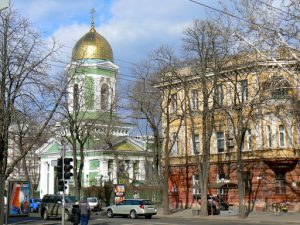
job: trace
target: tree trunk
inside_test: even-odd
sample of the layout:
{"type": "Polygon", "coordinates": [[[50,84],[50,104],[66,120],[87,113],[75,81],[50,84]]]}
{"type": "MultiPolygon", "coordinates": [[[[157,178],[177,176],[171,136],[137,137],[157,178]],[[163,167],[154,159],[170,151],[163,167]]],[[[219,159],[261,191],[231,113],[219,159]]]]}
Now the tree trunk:
{"type": "Polygon", "coordinates": [[[241,172],[239,168],[237,172],[238,184],[239,201],[239,218],[242,219],[243,219],[247,218],[246,207],[245,203],[244,205],[245,187],[243,177],[242,170],[241,172]]]}
{"type": "Polygon", "coordinates": [[[163,213],[164,215],[168,215],[170,214],[169,199],[169,191],[168,193],[169,186],[168,188],[169,184],[169,178],[168,180],[169,169],[169,165],[166,165],[165,168],[165,174],[163,180],[164,178],[163,185],[163,213]]]}
{"type": "MultiPolygon", "coordinates": [[[[4,224],[4,220],[3,219],[5,214],[4,213],[4,198],[2,197],[0,199],[0,213],[1,211],[0,218],[0,224],[2,225],[4,224]]],[[[5,179],[4,175],[0,174],[0,196],[6,196],[5,195],[4,191],[5,189],[5,179]]],[[[6,197],[8,197],[7,195],[6,197]]],[[[8,202],[7,203],[8,205],[8,202]]]]}

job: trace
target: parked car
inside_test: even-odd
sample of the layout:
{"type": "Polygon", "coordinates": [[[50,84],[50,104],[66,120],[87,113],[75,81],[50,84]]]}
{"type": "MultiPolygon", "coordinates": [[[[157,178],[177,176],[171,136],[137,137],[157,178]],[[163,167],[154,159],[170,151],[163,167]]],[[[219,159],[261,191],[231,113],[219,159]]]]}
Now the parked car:
{"type": "Polygon", "coordinates": [[[89,197],[88,196],[87,201],[89,205],[91,210],[97,211],[101,211],[102,209],[102,201],[96,197],[89,197]]]}
{"type": "Polygon", "coordinates": [[[29,208],[30,212],[37,212],[39,211],[40,203],[41,200],[38,198],[30,198],[29,208]]]}
{"type": "Polygon", "coordinates": [[[116,204],[106,207],[106,213],[108,218],[111,218],[117,215],[122,216],[128,216],[133,219],[137,218],[139,216],[145,216],[146,219],[151,219],[153,215],[157,215],[157,207],[150,201],[152,200],[142,199],[126,199],[116,204]]]}
{"type": "MultiPolygon", "coordinates": [[[[62,216],[62,195],[54,195],[50,194],[52,195],[45,195],[42,200],[41,203],[41,216],[46,220],[51,217],[53,217],[57,218],[62,216]]],[[[65,195],[65,211],[64,209],[65,215],[65,220],[69,220],[71,216],[72,205],[73,206],[75,204],[76,200],[75,196],[67,195],[65,195]]]]}

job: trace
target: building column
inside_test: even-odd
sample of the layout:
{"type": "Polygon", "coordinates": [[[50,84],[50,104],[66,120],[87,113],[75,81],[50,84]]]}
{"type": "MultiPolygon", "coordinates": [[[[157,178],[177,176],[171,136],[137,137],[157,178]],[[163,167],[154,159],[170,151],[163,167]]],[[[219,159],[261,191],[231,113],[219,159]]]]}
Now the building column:
{"type": "Polygon", "coordinates": [[[45,161],[43,162],[41,162],[40,167],[40,184],[40,197],[42,200],[42,198],[45,194],[49,194],[49,162],[45,161]]]}

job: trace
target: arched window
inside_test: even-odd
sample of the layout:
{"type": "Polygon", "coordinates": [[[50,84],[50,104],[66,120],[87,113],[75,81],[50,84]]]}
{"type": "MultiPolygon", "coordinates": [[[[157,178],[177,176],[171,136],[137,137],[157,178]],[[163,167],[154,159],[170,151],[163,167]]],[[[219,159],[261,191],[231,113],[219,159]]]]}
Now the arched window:
{"type": "Polygon", "coordinates": [[[107,84],[103,84],[101,87],[101,109],[104,110],[108,110],[109,108],[109,86],[107,84]]]}
{"type": "Polygon", "coordinates": [[[270,82],[271,82],[269,86],[271,93],[272,97],[277,98],[284,98],[289,96],[289,92],[291,91],[291,85],[289,81],[284,77],[280,76],[276,76],[272,77],[270,82]]]}

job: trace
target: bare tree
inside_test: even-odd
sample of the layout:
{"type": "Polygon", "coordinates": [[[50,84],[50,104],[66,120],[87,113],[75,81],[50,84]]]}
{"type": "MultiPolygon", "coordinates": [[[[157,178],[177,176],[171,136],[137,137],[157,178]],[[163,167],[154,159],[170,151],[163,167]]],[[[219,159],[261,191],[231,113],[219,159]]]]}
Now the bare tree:
{"type": "MultiPolygon", "coordinates": [[[[202,154],[197,154],[198,171],[200,176],[201,188],[201,212],[203,216],[208,216],[207,205],[207,187],[210,167],[211,141],[211,137],[214,129],[215,119],[215,108],[214,93],[220,73],[222,69],[222,65],[229,53],[229,47],[228,47],[230,39],[227,30],[213,22],[195,20],[192,26],[186,29],[184,33],[185,35],[183,41],[185,51],[191,59],[189,60],[192,73],[199,81],[197,87],[200,91],[201,100],[199,102],[199,109],[200,113],[202,154]]],[[[189,94],[186,94],[188,106],[187,110],[188,112],[192,138],[193,148],[195,150],[195,133],[197,125],[195,122],[195,114],[192,109],[189,94]]],[[[188,87],[187,93],[192,89],[188,87]]]]}
{"type": "Polygon", "coordinates": [[[141,126],[140,131],[142,133],[146,132],[146,135],[150,135],[153,136],[153,144],[152,149],[154,157],[153,160],[153,178],[149,180],[152,182],[159,183],[160,172],[161,164],[161,148],[160,150],[161,142],[161,117],[162,113],[161,110],[162,98],[161,94],[159,90],[153,87],[155,83],[159,82],[158,77],[153,74],[153,68],[149,60],[136,65],[133,69],[133,73],[137,78],[137,82],[133,85],[129,87],[127,93],[132,111],[132,116],[137,122],[138,126],[141,126]],[[149,130],[147,129],[149,126],[149,130]]]}
{"type": "MultiPolygon", "coordinates": [[[[38,33],[30,28],[28,21],[19,17],[17,13],[10,10],[1,12],[0,43],[0,63],[1,75],[0,98],[0,167],[1,183],[0,196],[4,196],[5,180],[13,171],[15,166],[24,158],[26,154],[34,148],[54,114],[58,106],[62,96],[62,92],[65,88],[60,89],[61,85],[52,86],[50,81],[56,82],[54,78],[52,80],[47,71],[50,66],[50,60],[54,59],[55,54],[59,48],[55,42],[50,46],[43,41],[38,33]],[[39,118],[40,125],[34,139],[28,144],[26,149],[8,165],[9,137],[10,130],[13,122],[13,116],[21,111],[23,103],[30,105],[32,110],[39,108],[40,110],[46,105],[44,111],[40,111],[39,118]]],[[[3,199],[0,202],[0,214],[3,215],[3,199]]],[[[0,217],[0,224],[3,224],[3,217],[0,217]]]]}
{"type": "Polygon", "coordinates": [[[153,163],[154,175],[157,179],[156,181],[161,187],[163,191],[163,198],[164,214],[170,214],[169,203],[169,189],[170,157],[178,155],[178,145],[177,147],[178,134],[182,126],[184,111],[182,107],[184,106],[183,101],[184,100],[180,94],[176,94],[182,90],[182,88],[172,90],[171,86],[173,86],[181,75],[177,70],[179,61],[170,47],[166,46],[162,46],[151,54],[148,60],[136,66],[134,72],[138,78],[138,83],[131,88],[129,92],[129,96],[131,104],[134,110],[133,116],[137,118],[145,118],[146,122],[149,126],[154,139],[154,144],[153,148],[154,154],[153,163]],[[164,159],[162,164],[161,157],[164,159]]]}

